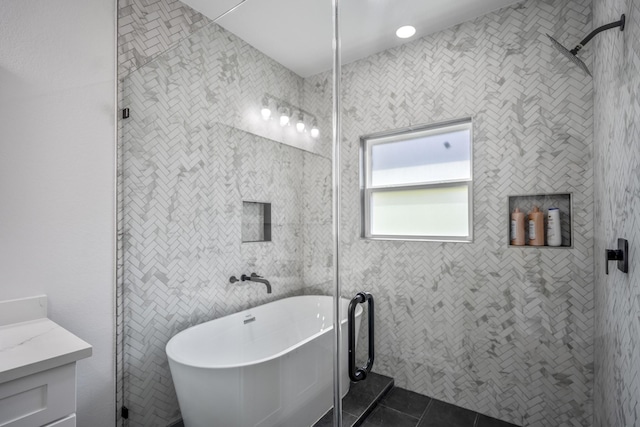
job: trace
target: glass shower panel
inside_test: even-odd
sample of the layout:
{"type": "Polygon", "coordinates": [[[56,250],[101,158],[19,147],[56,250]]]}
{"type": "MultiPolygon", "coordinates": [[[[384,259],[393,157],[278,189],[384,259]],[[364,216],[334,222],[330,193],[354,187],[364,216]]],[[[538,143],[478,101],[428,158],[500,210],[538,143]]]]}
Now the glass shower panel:
{"type": "MultiPolygon", "coordinates": [[[[372,415],[377,426],[393,415],[398,425],[428,425],[447,411],[490,425],[489,417],[520,426],[591,423],[590,395],[578,391],[591,389],[593,298],[592,250],[593,193],[591,108],[593,82],[554,48],[546,33],[566,46],[582,38],[592,26],[590,2],[500,1],[353,1],[340,1],[342,67],[340,89],[341,166],[340,265],[341,296],[348,298],[364,290],[375,297],[375,363],[364,384],[392,377],[398,389],[372,415]],[[440,133],[406,141],[401,135],[461,121],[469,126],[444,138],[440,133]],[[518,208],[517,226],[526,244],[510,245],[512,213],[518,208]],[[559,209],[560,233],[571,237],[550,246],[549,222],[557,224],[559,209]],[[412,235],[448,235],[440,241],[411,240],[412,235]],[[408,25],[415,27],[406,39],[395,31],[408,25]],[[407,403],[428,402],[435,399],[412,412],[407,403]],[[543,227],[524,227],[527,219],[543,227]],[[569,30],[570,22],[578,22],[578,31],[569,30]]],[[[367,360],[367,330],[362,323],[355,359],[360,367],[367,360]]]]}
{"type": "MultiPolygon", "coordinates": [[[[428,425],[428,421],[422,421],[430,397],[452,404],[466,405],[465,397],[474,392],[474,385],[466,379],[472,376],[474,359],[465,359],[475,338],[472,318],[475,302],[473,275],[484,268],[480,262],[483,242],[450,242],[454,240],[467,240],[475,221],[472,203],[478,195],[473,179],[477,174],[477,120],[486,113],[476,104],[486,86],[477,85],[475,70],[485,64],[479,53],[471,59],[465,55],[476,46],[471,29],[458,30],[455,26],[473,17],[458,7],[478,8],[471,2],[419,2],[401,0],[392,2],[341,2],[341,144],[342,173],[340,278],[342,296],[348,298],[359,292],[369,292],[375,299],[375,334],[371,337],[363,321],[356,351],[356,365],[364,365],[368,357],[368,340],[374,340],[375,360],[371,371],[363,381],[355,385],[368,400],[359,404],[371,404],[388,392],[390,397],[370,415],[376,425],[428,425]],[[415,32],[407,38],[396,36],[397,29],[409,25],[415,27],[415,32]],[[448,236],[440,241],[427,241],[431,236],[448,236]],[[391,380],[397,389],[388,390],[391,380]]],[[[503,207],[507,202],[494,200],[494,208],[503,207]]],[[[476,385],[483,380],[479,374],[476,385]]]]}
{"type": "Polygon", "coordinates": [[[123,426],[169,425],[182,418],[188,427],[223,419],[223,426],[311,425],[319,418],[339,426],[355,423],[354,407],[322,415],[348,391],[376,400],[391,384],[438,399],[438,405],[456,404],[519,425],[589,424],[592,359],[592,272],[593,176],[591,168],[592,81],[576,73],[552,47],[545,33],[560,41],[580,38],[591,23],[591,2],[399,0],[391,2],[339,1],[341,66],[332,70],[332,5],[326,1],[244,1],[235,9],[235,1],[163,0],[120,10],[123,24],[133,30],[124,40],[121,106],[131,113],[121,121],[118,301],[118,398],[123,426]],[[363,180],[362,137],[435,127],[453,121],[471,121],[471,148],[465,149],[453,139],[433,139],[441,152],[438,162],[402,142],[377,145],[371,182],[363,180]],[[530,212],[537,206],[543,213],[560,208],[561,234],[572,236],[559,247],[510,245],[510,211],[530,212]],[[434,224],[453,236],[469,233],[467,242],[402,241],[413,229],[435,234],[434,224]],[[341,334],[342,353],[337,355],[333,331],[334,302],[342,303],[341,326],[353,297],[354,322],[341,334]],[[363,183],[372,184],[373,228],[381,238],[363,239],[363,183]],[[254,202],[270,205],[270,215],[246,212],[244,223],[255,225],[243,241],[243,205],[254,202]],[[459,184],[446,194],[436,191],[442,180],[459,184]],[[421,183],[404,194],[385,187],[421,183]],[[127,21],[137,13],[145,16],[144,25],[127,21]],[[212,331],[191,327],[213,321],[212,331]],[[313,420],[296,418],[301,407],[313,420]],[[334,375],[342,382],[332,397],[334,375]],[[347,363],[346,344],[356,345],[347,363]],[[191,388],[203,382],[217,389],[191,388]],[[339,237],[332,229],[338,219],[339,237]],[[208,378],[211,370],[223,377],[208,378]],[[297,346],[321,338],[311,346],[297,346]]]}
{"type": "MultiPolygon", "coordinates": [[[[332,41],[331,6],[326,2],[245,2],[225,13],[231,5],[185,0],[182,9],[201,14],[186,36],[123,76],[121,108],[129,108],[129,117],[122,120],[121,159],[121,206],[122,264],[119,283],[120,302],[119,401],[126,410],[120,421],[130,426],[169,425],[181,419],[187,427],[311,426],[324,416],[332,420],[334,361],[332,259],[332,41]],[[249,209],[258,203],[270,212],[249,209]]],[[[345,353],[341,375],[348,386],[345,353]]],[[[346,322],[346,300],[342,311],[346,322]]]]}

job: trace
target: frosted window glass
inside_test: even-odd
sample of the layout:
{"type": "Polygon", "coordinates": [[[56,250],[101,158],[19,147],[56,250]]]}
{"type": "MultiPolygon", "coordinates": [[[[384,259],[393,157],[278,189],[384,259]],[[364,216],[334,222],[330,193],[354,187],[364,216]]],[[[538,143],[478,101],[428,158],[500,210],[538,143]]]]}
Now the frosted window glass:
{"type": "Polygon", "coordinates": [[[372,187],[381,186],[436,182],[471,178],[471,160],[470,128],[456,131],[435,134],[397,141],[371,144],[371,183],[372,187]]]}
{"type": "Polygon", "coordinates": [[[407,190],[385,191],[372,192],[370,200],[370,229],[372,235],[393,236],[430,236],[465,237],[469,235],[469,210],[468,185],[461,186],[407,190]]]}

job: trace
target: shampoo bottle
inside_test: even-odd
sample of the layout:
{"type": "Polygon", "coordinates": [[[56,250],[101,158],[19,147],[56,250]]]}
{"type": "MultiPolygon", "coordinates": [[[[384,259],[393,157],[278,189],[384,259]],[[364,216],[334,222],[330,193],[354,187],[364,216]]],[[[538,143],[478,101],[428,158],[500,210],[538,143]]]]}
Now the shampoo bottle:
{"type": "Polygon", "coordinates": [[[537,206],[534,206],[533,210],[529,213],[529,245],[534,246],[544,246],[544,216],[537,206]]]}
{"type": "Polygon", "coordinates": [[[560,221],[560,212],[558,208],[552,208],[554,207],[548,209],[548,214],[547,237],[549,246],[561,246],[562,240],[561,236],[560,221]]]}
{"type": "Polygon", "coordinates": [[[511,245],[519,246],[523,246],[525,243],[525,217],[524,213],[519,210],[517,207],[511,215],[511,245]]]}

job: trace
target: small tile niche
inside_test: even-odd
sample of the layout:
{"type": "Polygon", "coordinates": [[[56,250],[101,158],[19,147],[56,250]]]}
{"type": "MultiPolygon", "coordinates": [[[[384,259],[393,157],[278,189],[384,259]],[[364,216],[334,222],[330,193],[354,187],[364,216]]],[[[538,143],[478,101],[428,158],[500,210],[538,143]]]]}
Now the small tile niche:
{"type": "Polygon", "coordinates": [[[250,201],[243,201],[242,212],[242,243],[257,242],[267,242],[271,241],[271,204],[267,203],[250,201]]]}
{"type": "Polygon", "coordinates": [[[573,247],[572,232],[572,193],[554,193],[552,194],[518,195],[508,197],[508,211],[507,234],[508,238],[507,242],[510,247],[517,248],[569,248],[573,247]],[[532,246],[528,245],[529,237],[528,216],[534,206],[538,206],[544,217],[545,246],[532,246]],[[549,246],[547,238],[547,216],[549,208],[558,208],[560,212],[561,236],[561,246],[549,246]],[[521,246],[511,245],[511,234],[510,230],[511,220],[511,215],[517,207],[521,212],[525,213],[525,245],[521,246]]]}

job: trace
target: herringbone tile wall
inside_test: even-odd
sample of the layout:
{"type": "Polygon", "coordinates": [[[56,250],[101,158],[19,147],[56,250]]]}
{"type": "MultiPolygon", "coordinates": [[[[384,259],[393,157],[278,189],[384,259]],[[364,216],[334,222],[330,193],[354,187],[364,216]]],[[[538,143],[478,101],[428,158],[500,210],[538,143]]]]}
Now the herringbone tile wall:
{"type": "MultiPolygon", "coordinates": [[[[591,26],[590,1],[529,0],[428,37],[345,66],[343,86],[343,284],[345,296],[365,288],[377,295],[377,371],[395,377],[399,385],[506,420],[529,426],[590,425],[593,358],[593,237],[592,98],[591,81],[574,71],[547,43],[545,31],[570,44],[591,26]],[[475,127],[474,244],[363,241],[359,237],[358,139],[361,134],[472,115],[475,127]],[[508,194],[574,192],[574,249],[507,248],[508,216],[504,211],[508,194]]],[[[275,279],[273,299],[299,292],[329,292],[331,225],[330,135],[331,81],[328,73],[303,80],[212,24],[186,28],[167,52],[141,54],[140,66],[125,79],[124,104],[133,110],[123,132],[124,231],[125,401],[131,408],[131,425],[164,425],[178,415],[163,346],[173,333],[195,323],[268,300],[262,288],[233,288],[225,282],[229,275],[253,268],[275,279]],[[258,246],[244,248],[238,243],[240,198],[266,199],[251,193],[259,181],[244,165],[264,172],[269,159],[287,176],[271,180],[272,185],[301,181],[302,185],[272,196],[297,205],[286,212],[299,219],[282,226],[292,234],[290,242],[267,255],[258,246]],[[318,114],[323,140],[313,144],[271,129],[258,119],[258,103],[265,91],[318,114]],[[279,141],[319,153],[303,152],[272,141],[279,141]],[[266,156],[264,162],[250,153],[266,156]]],[[[168,28],[151,24],[124,42],[128,51],[168,28]]],[[[180,10],[175,1],[137,2],[131,13],[144,14],[147,7],[180,10]]],[[[124,72],[135,67],[132,54],[124,56],[124,72]]],[[[581,53],[589,61],[589,48],[581,53]]],[[[189,23],[190,11],[181,20],[189,23]]],[[[149,17],[131,17],[138,22],[149,17]]]]}
{"type": "MultiPolygon", "coordinates": [[[[377,297],[376,371],[394,377],[401,386],[511,422],[529,426],[590,425],[592,417],[593,335],[593,266],[592,84],[551,48],[545,32],[571,44],[591,25],[591,1],[549,1],[531,0],[343,67],[343,115],[342,282],[345,297],[365,288],[377,297]],[[359,175],[359,137],[364,134],[468,116],[474,117],[474,240],[473,244],[366,241],[360,239],[359,175]],[[574,193],[574,249],[507,248],[508,229],[507,195],[570,192],[574,193]]],[[[589,49],[582,53],[589,63],[589,49]]],[[[316,75],[314,87],[322,87],[316,75]]]]}
{"type": "Polygon", "coordinates": [[[124,193],[125,209],[125,242],[124,287],[126,403],[130,410],[130,425],[166,425],[180,415],[163,348],[170,337],[189,326],[279,298],[302,293],[302,243],[301,234],[303,201],[302,188],[304,152],[221,124],[211,124],[187,131],[182,124],[156,126],[165,119],[154,114],[125,127],[124,193]],[[273,243],[240,243],[242,199],[271,201],[272,205],[273,243]],[[255,283],[229,285],[228,277],[256,271],[271,280],[274,294],[268,295],[263,285],[255,283]]]}
{"type": "Polygon", "coordinates": [[[121,302],[124,362],[121,367],[124,389],[123,403],[130,409],[129,426],[165,426],[180,416],[164,349],[171,336],[189,326],[279,298],[302,293],[304,260],[302,228],[305,204],[314,203],[303,190],[304,179],[322,180],[327,159],[291,146],[309,144],[309,138],[268,126],[258,118],[261,98],[266,92],[300,106],[302,102],[302,79],[214,24],[205,26],[130,74],[123,81],[123,106],[130,108],[132,117],[123,122],[121,151],[122,231],[121,302]],[[272,202],[273,242],[240,244],[242,199],[272,202]],[[253,283],[229,285],[228,277],[255,271],[271,280],[274,294],[267,295],[263,285],[253,283]]]}
{"type": "Polygon", "coordinates": [[[638,218],[640,210],[640,0],[595,0],[594,5],[594,27],[618,20],[622,13],[626,14],[627,23],[624,32],[608,31],[600,34],[594,41],[595,60],[592,70],[594,75],[595,171],[595,258],[596,272],[595,303],[596,313],[595,344],[595,426],[640,426],[640,279],[638,275],[640,268],[640,258],[638,251],[640,240],[640,222],[638,218]],[[630,247],[629,275],[622,274],[611,262],[609,276],[604,275],[603,252],[606,248],[616,248],[618,237],[628,239],[630,247]]]}
{"type": "MultiPolygon", "coordinates": [[[[316,151],[318,143],[306,134],[301,136],[291,127],[283,129],[273,121],[265,122],[260,115],[260,103],[265,93],[275,96],[295,106],[304,107],[303,91],[304,79],[287,69],[220,27],[207,18],[177,0],[119,0],[118,44],[119,48],[119,76],[121,80],[147,64],[143,73],[158,67],[158,62],[175,69],[189,67],[191,73],[201,72],[209,77],[191,82],[192,85],[206,81],[208,85],[200,85],[200,89],[206,92],[206,101],[212,104],[219,121],[267,138],[310,151],[316,151]]],[[[318,123],[322,130],[331,124],[318,123]]],[[[321,136],[326,137],[331,135],[330,128],[321,136]]]]}
{"type": "Polygon", "coordinates": [[[305,78],[303,89],[304,108],[315,113],[319,119],[318,124],[320,133],[323,137],[318,141],[313,150],[321,155],[306,154],[304,190],[304,209],[305,213],[303,230],[304,274],[305,293],[314,294],[321,293],[329,295],[334,294],[331,286],[332,274],[332,234],[332,147],[331,143],[332,127],[332,81],[329,72],[305,78]]]}
{"type": "Polygon", "coordinates": [[[119,79],[123,79],[132,71],[142,66],[157,56],[163,53],[180,41],[211,22],[205,17],[178,0],[118,0],[118,71],[119,79]]]}

